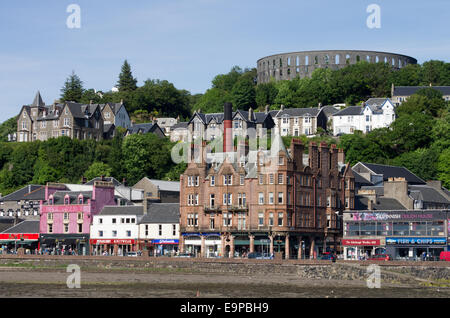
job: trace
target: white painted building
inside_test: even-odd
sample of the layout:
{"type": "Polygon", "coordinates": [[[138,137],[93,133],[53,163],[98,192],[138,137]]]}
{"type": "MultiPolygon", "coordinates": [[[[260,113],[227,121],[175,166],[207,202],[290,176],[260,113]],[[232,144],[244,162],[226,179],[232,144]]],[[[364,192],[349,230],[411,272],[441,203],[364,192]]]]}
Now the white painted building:
{"type": "Polygon", "coordinates": [[[392,102],[388,99],[373,98],[368,100],[363,106],[350,106],[336,113],[332,116],[333,120],[333,133],[335,136],[343,134],[352,134],[355,130],[359,130],[365,133],[372,131],[373,129],[389,127],[395,119],[395,108],[392,102]]]}
{"type": "Polygon", "coordinates": [[[152,203],[147,206],[147,212],[138,223],[139,241],[140,246],[150,251],[150,255],[157,256],[173,255],[178,251],[179,239],[180,235],[179,226],[180,218],[179,203],[152,203]]]}
{"type": "Polygon", "coordinates": [[[105,251],[109,255],[126,255],[128,251],[138,251],[138,238],[139,234],[138,223],[144,215],[143,206],[105,206],[99,214],[94,216],[90,231],[90,239],[91,255],[104,255],[105,251]]]}

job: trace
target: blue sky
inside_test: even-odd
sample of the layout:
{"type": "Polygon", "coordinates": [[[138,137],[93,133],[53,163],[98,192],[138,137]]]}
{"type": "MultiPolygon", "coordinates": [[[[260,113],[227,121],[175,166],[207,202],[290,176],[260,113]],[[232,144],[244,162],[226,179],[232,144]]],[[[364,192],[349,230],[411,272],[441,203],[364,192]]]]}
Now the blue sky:
{"type": "Polygon", "coordinates": [[[124,59],[129,61],[140,85],[147,79],[165,79],[175,84],[177,88],[186,89],[193,93],[202,93],[209,88],[214,75],[228,72],[232,66],[255,67],[257,59],[272,54],[294,51],[328,49],[352,49],[384,51],[404,54],[417,58],[419,63],[432,59],[450,61],[450,0],[414,0],[332,0],[313,1],[293,0],[135,0],[131,1],[105,0],[20,0],[0,2],[0,122],[16,115],[22,105],[31,103],[37,90],[41,91],[44,101],[49,104],[60,96],[60,88],[73,69],[84,82],[84,87],[107,91],[115,85],[124,59]],[[366,26],[367,6],[373,3],[381,7],[381,29],[370,29],[366,26]],[[81,29],[67,29],[66,22],[69,15],[66,10],[70,4],[78,4],[81,9],[81,29]]]}

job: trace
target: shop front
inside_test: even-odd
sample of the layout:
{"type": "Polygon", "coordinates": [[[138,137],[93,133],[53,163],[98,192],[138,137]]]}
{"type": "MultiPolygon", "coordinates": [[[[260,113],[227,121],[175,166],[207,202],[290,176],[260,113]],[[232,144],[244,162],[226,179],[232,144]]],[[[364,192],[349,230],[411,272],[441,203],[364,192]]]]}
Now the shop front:
{"type": "Polygon", "coordinates": [[[396,260],[438,260],[440,253],[446,249],[447,243],[447,237],[386,237],[386,252],[396,260]]]}
{"type": "Polygon", "coordinates": [[[18,249],[22,249],[25,254],[36,254],[39,249],[39,233],[0,233],[0,254],[17,254],[18,249]]]}
{"type": "Polygon", "coordinates": [[[66,235],[62,234],[40,234],[40,249],[43,254],[52,255],[89,255],[89,234],[70,234],[66,235]]]}
{"type": "Polygon", "coordinates": [[[195,257],[200,257],[201,255],[201,238],[200,234],[193,235],[191,234],[183,234],[184,238],[184,252],[191,255],[195,257]]]}
{"type": "Polygon", "coordinates": [[[386,252],[385,247],[385,239],[342,239],[342,245],[344,248],[344,260],[361,260],[371,256],[379,254],[383,254],[386,252]]]}
{"type": "Polygon", "coordinates": [[[151,254],[154,256],[172,256],[176,254],[178,250],[179,239],[154,239],[152,240],[151,241],[151,254]]]}
{"type": "Polygon", "coordinates": [[[236,235],[234,238],[234,257],[241,258],[245,258],[248,254],[250,251],[250,240],[248,236],[246,235],[236,235]]]}
{"type": "Polygon", "coordinates": [[[214,258],[221,257],[221,239],[220,235],[214,234],[212,235],[207,235],[205,239],[206,257],[210,258],[214,258]]]}
{"type": "Polygon", "coordinates": [[[132,239],[91,239],[90,241],[91,247],[91,251],[92,255],[96,255],[111,256],[111,255],[118,256],[126,256],[128,252],[132,252],[136,251],[136,240],[132,239]]]}
{"type": "Polygon", "coordinates": [[[270,255],[270,246],[271,242],[269,237],[267,236],[255,236],[254,241],[254,251],[258,253],[260,253],[264,255],[270,255]]]}

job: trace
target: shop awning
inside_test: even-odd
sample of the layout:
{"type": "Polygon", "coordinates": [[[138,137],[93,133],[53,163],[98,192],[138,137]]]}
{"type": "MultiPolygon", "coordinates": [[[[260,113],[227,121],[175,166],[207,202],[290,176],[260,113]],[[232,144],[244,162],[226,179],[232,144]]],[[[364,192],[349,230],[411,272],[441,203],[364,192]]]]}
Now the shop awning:
{"type": "Polygon", "coordinates": [[[16,244],[17,245],[26,245],[39,242],[36,240],[25,240],[23,241],[19,240],[13,241],[15,240],[1,240],[0,243],[0,245],[16,244]]]}

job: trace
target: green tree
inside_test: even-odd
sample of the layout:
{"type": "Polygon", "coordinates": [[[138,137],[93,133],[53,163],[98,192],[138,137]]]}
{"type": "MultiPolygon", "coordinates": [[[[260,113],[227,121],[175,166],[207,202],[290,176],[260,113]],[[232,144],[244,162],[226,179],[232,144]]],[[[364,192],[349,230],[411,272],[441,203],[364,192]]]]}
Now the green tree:
{"type": "Polygon", "coordinates": [[[90,165],[90,167],[85,171],[84,176],[89,180],[91,180],[97,177],[104,176],[108,176],[106,177],[112,176],[112,169],[109,165],[102,162],[95,162],[90,165]]]}
{"type": "Polygon", "coordinates": [[[236,109],[248,110],[250,108],[256,108],[255,95],[255,88],[253,83],[249,77],[243,77],[237,81],[233,87],[231,91],[231,98],[233,102],[233,108],[236,109]]]}
{"type": "Polygon", "coordinates": [[[272,82],[268,82],[270,83],[263,83],[258,85],[255,89],[255,101],[257,106],[263,108],[267,105],[273,105],[275,101],[275,99],[278,93],[278,91],[274,83],[272,82]]]}
{"type": "Polygon", "coordinates": [[[133,91],[137,89],[137,79],[132,76],[131,68],[126,59],[123,64],[121,69],[121,73],[119,75],[119,79],[117,83],[117,84],[119,91],[133,91]]]}
{"type": "Polygon", "coordinates": [[[210,88],[206,92],[199,100],[194,106],[193,113],[198,110],[207,113],[212,113],[223,112],[224,103],[230,100],[230,95],[227,91],[217,88],[210,88]]]}
{"type": "Polygon", "coordinates": [[[8,141],[8,134],[12,135],[13,134],[17,132],[17,116],[7,120],[1,124],[0,125],[0,142],[3,141],[8,141]]]}
{"type": "Polygon", "coordinates": [[[421,148],[413,151],[405,153],[391,160],[389,164],[405,167],[420,177],[425,180],[431,180],[437,178],[437,162],[439,157],[439,153],[433,148],[421,148]]]}
{"type": "Polygon", "coordinates": [[[432,140],[431,130],[433,125],[433,119],[431,116],[421,113],[416,112],[411,114],[404,114],[398,118],[391,124],[393,145],[394,149],[400,153],[408,152],[420,148],[426,148],[432,140]]]}
{"type": "Polygon", "coordinates": [[[61,90],[61,97],[62,101],[67,101],[80,102],[83,95],[84,90],[83,87],[83,83],[80,79],[75,73],[73,70],[72,73],[67,79],[62,89],[61,90]]]}
{"type": "Polygon", "coordinates": [[[81,103],[88,104],[92,101],[92,103],[102,103],[102,98],[98,95],[94,89],[89,89],[84,91],[80,100],[81,103]]]}
{"type": "Polygon", "coordinates": [[[450,148],[446,148],[440,155],[438,159],[437,165],[438,177],[443,183],[443,186],[447,188],[448,190],[450,187],[450,148]]]}
{"type": "Polygon", "coordinates": [[[443,86],[450,85],[450,63],[446,63],[442,61],[434,60],[429,60],[431,61],[424,62],[422,66],[422,75],[421,73],[422,81],[422,85],[427,85],[431,84],[435,86],[439,86],[439,85],[443,86]]]}

